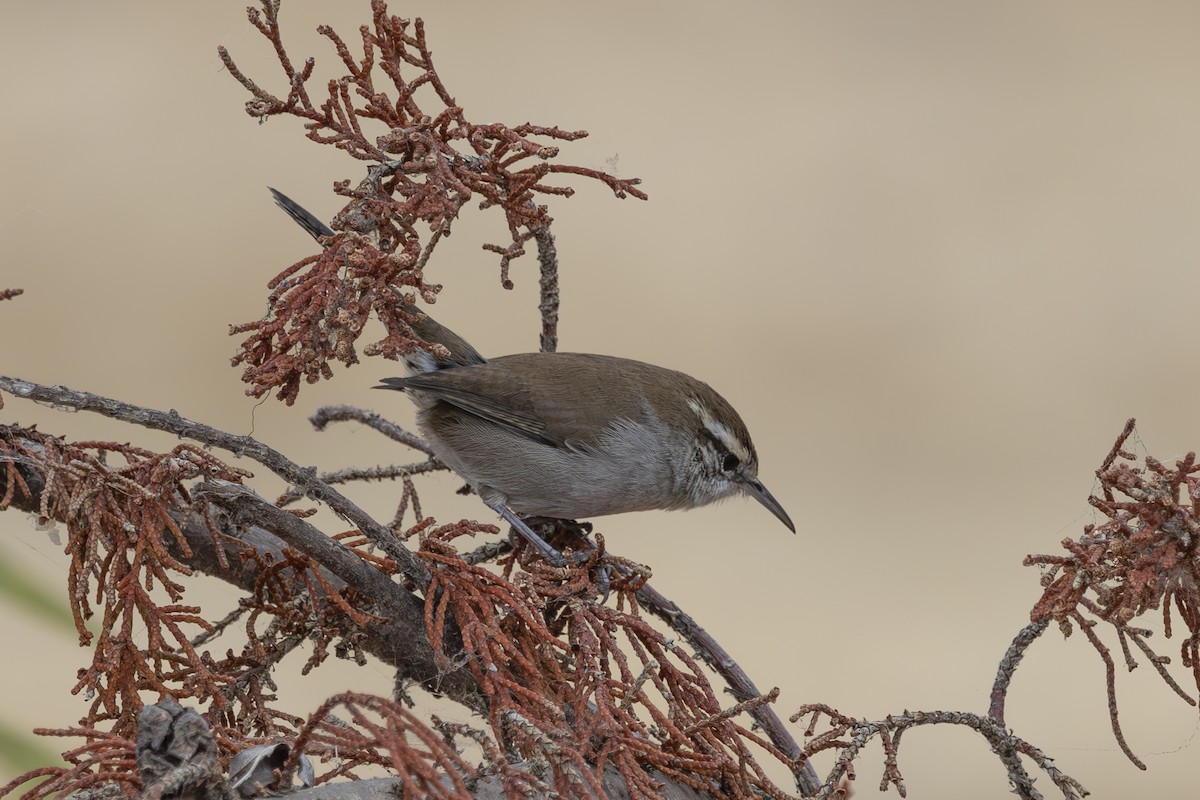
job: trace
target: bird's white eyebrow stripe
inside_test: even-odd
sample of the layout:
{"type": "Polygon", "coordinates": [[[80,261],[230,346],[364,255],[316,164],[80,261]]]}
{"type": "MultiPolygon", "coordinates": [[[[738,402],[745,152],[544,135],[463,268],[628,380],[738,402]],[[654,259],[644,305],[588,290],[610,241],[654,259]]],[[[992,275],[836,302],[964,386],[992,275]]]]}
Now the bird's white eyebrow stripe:
{"type": "Polygon", "coordinates": [[[750,454],[742,443],[731,433],[727,427],[715,419],[709,411],[698,399],[693,397],[688,399],[687,406],[696,413],[705,429],[713,436],[716,441],[722,445],[742,462],[749,462],[750,454]]]}

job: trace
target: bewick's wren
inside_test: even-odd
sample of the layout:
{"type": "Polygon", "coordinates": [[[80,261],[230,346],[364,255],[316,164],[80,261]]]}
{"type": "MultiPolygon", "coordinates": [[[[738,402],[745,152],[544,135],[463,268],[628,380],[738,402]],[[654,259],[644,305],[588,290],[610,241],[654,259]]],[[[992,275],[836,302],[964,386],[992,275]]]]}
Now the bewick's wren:
{"type": "MultiPolygon", "coordinates": [[[[415,308],[414,331],[427,341],[445,346],[450,357],[439,360],[422,351],[408,357],[409,377],[383,379],[381,387],[406,391],[418,408],[417,422],[437,456],[470,484],[485,503],[499,513],[553,561],[558,555],[516,515],[575,519],[651,509],[690,509],[742,492],[758,500],[792,531],[796,528],[780,504],[757,478],[757,455],[745,424],[729,403],[707,384],[680,372],[632,360],[602,355],[570,353],[529,353],[486,360],[465,341],[415,308]]],[[[311,234],[330,235],[331,230],[276,191],[276,201],[311,234]]]]}

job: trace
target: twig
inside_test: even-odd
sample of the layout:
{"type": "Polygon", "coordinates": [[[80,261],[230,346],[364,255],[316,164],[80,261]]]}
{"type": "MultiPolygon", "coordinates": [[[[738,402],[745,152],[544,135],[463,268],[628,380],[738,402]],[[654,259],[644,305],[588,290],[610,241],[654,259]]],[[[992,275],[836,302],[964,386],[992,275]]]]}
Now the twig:
{"type": "Polygon", "coordinates": [[[355,421],[373,429],[393,440],[411,448],[424,452],[432,458],[434,454],[431,448],[423,439],[391,422],[375,412],[348,405],[333,405],[320,407],[309,419],[316,430],[321,431],[332,422],[355,421]]]}
{"type": "Polygon", "coordinates": [[[542,321],[542,332],[540,338],[540,352],[553,352],[557,349],[558,337],[557,332],[560,300],[557,251],[554,236],[548,226],[536,226],[532,230],[537,245],[540,268],[540,297],[539,310],[542,321]]]}
{"type": "Polygon", "coordinates": [[[1133,454],[1125,452],[1122,448],[1135,429],[1136,423],[1136,418],[1129,418],[1126,422],[1123,429],[1099,467],[1095,473],[1101,480],[1106,500],[1113,501],[1111,489],[1102,479],[1103,473],[1111,467],[1118,457],[1123,457],[1129,459],[1133,459],[1133,454]]]}
{"type": "Polygon", "coordinates": [[[1146,766],[1132,751],[1125,739],[1119,721],[1115,682],[1115,666],[1110,653],[1100,640],[1093,628],[1095,623],[1084,619],[1078,612],[1072,612],[1071,616],[1078,624],[1105,664],[1106,676],[1106,688],[1110,721],[1114,737],[1121,749],[1130,761],[1140,769],[1147,770],[1146,766]]]}
{"type": "MultiPolygon", "coordinates": [[[[214,640],[222,635],[229,626],[245,615],[248,609],[244,606],[239,606],[231,610],[227,615],[217,622],[213,623],[211,630],[205,631],[191,639],[191,645],[195,648],[214,640]]],[[[228,564],[227,558],[225,563],[228,564]]]]}
{"type": "Polygon", "coordinates": [[[831,719],[831,730],[815,738],[804,751],[809,755],[835,747],[840,747],[834,768],[825,782],[813,796],[815,800],[822,800],[832,794],[843,775],[852,774],[852,763],[871,739],[879,737],[887,755],[885,774],[880,791],[893,784],[903,798],[907,792],[896,762],[896,754],[901,736],[908,728],[934,724],[952,724],[966,726],[980,733],[1005,766],[1015,793],[1024,800],[1043,800],[1020,760],[1019,753],[1029,757],[1047,774],[1068,800],[1075,800],[1090,794],[1079,782],[1061,772],[1043,751],[1013,734],[993,720],[972,713],[952,711],[906,712],[875,721],[853,719],[824,704],[806,704],[789,718],[793,722],[812,714],[809,730],[813,730],[820,715],[824,714],[831,719]]]}
{"type": "MultiPolygon", "coordinates": [[[[763,694],[724,648],[675,603],[646,583],[637,592],[637,599],[643,607],[666,622],[671,628],[684,637],[704,661],[717,672],[728,685],[737,702],[746,702],[763,694]]],[[[801,758],[802,750],[769,704],[752,706],[749,711],[757,723],[763,728],[771,742],[794,762],[801,758]]],[[[793,768],[793,775],[802,793],[809,796],[820,788],[821,782],[812,764],[805,761],[793,768]]]]}
{"type": "Polygon", "coordinates": [[[1002,658],[997,673],[990,696],[989,717],[998,725],[1004,728],[1004,713],[1007,690],[1017,667],[1021,661],[1027,648],[1043,633],[1049,623],[1049,618],[1044,618],[1027,626],[1018,633],[1002,658]]]}
{"type": "MultiPolygon", "coordinates": [[[[357,481],[392,480],[442,470],[449,469],[433,458],[426,461],[404,465],[381,466],[366,468],[348,468],[319,474],[318,480],[330,486],[357,481]]],[[[279,506],[286,506],[302,498],[306,494],[296,487],[292,487],[277,500],[279,506]]]]}

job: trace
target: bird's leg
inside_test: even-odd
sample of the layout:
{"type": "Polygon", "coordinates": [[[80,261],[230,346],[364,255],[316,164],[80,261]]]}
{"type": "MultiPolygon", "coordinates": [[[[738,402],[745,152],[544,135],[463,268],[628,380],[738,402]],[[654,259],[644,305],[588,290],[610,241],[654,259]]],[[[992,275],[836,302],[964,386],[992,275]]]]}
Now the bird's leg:
{"type": "Polygon", "coordinates": [[[525,521],[503,503],[487,504],[506,521],[541,554],[544,559],[554,567],[566,567],[566,560],[562,554],[550,545],[529,527],[525,521]]]}
{"type": "Polygon", "coordinates": [[[602,563],[597,567],[594,582],[595,590],[599,593],[598,605],[604,605],[609,597],[611,589],[611,577],[612,569],[610,565],[606,563],[602,563]]]}
{"type": "MultiPolygon", "coordinates": [[[[588,560],[597,549],[597,544],[589,538],[593,528],[590,523],[581,523],[575,520],[544,517],[535,517],[532,519],[555,524],[555,541],[561,541],[565,538],[568,542],[572,542],[572,557],[576,564],[581,564],[588,560]],[[581,544],[579,548],[574,547],[576,543],[581,544]]],[[[611,587],[612,566],[604,559],[594,566],[591,576],[595,587],[600,597],[599,604],[603,605],[610,595],[611,587]]],[[[628,574],[627,570],[620,574],[628,574]]]]}

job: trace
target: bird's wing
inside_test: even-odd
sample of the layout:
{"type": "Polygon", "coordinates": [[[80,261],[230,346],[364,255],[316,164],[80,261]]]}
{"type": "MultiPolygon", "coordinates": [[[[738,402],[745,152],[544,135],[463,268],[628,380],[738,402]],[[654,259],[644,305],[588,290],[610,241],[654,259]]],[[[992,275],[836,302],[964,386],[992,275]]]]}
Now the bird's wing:
{"type": "Polygon", "coordinates": [[[572,354],[524,354],[496,358],[483,363],[450,368],[405,378],[391,378],[384,381],[388,388],[412,389],[547,445],[585,451],[607,432],[611,425],[622,421],[639,425],[646,420],[646,411],[638,401],[637,382],[641,373],[650,370],[666,371],[636,362],[604,356],[572,354]],[[529,390],[526,377],[531,370],[531,360],[535,360],[539,387],[535,397],[529,390]]]}
{"type": "Polygon", "coordinates": [[[519,434],[551,446],[561,446],[564,440],[548,428],[540,418],[531,404],[525,387],[505,370],[490,368],[491,362],[468,367],[450,368],[404,378],[384,379],[382,388],[405,389],[415,390],[485,420],[505,427],[519,434]]]}

